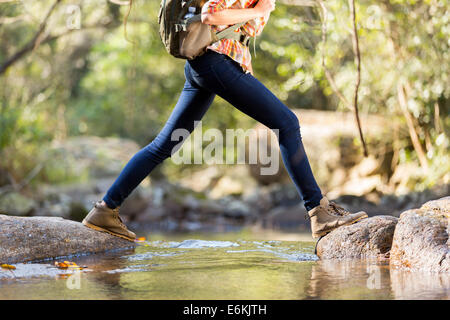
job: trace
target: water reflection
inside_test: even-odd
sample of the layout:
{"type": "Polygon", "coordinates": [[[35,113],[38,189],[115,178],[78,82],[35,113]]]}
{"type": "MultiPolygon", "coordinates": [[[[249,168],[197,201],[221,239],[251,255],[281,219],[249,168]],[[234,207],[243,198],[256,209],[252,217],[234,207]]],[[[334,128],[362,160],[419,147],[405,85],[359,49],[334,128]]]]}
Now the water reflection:
{"type": "Polygon", "coordinates": [[[106,271],[124,268],[127,266],[127,261],[121,257],[125,255],[131,255],[135,253],[135,249],[127,249],[120,251],[97,255],[88,256],[82,259],[83,263],[93,270],[92,274],[86,275],[85,279],[89,281],[84,281],[83,284],[88,285],[93,288],[102,295],[108,295],[112,299],[126,299],[127,297],[123,295],[121,288],[120,281],[121,275],[118,273],[109,273],[106,271]]]}
{"type": "Polygon", "coordinates": [[[450,274],[445,274],[421,272],[411,272],[392,269],[390,273],[393,294],[396,299],[450,299],[450,274]]]}
{"type": "Polygon", "coordinates": [[[400,270],[391,269],[386,262],[382,263],[377,261],[363,260],[353,260],[341,261],[325,260],[319,261],[313,265],[308,290],[308,299],[450,299],[450,274],[444,274],[420,272],[411,272],[400,270]]]}
{"type": "Polygon", "coordinates": [[[359,260],[349,260],[341,261],[326,260],[319,261],[313,266],[308,291],[308,299],[388,299],[392,298],[389,291],[390,287],[389,269],[387,265],[378,263],[373,261],[359,260]]]}
{"type": "MultiPolygon", "coordinates": [[[[450,275],[429,274],[391,270],[386,262],[363,260],[333,261],[329,260],[320,261],[313,255],[314,243],[309,241],[282,241],[277,237],[271,240],[256,236],[256,240],[246,236],[243,241],[242,235],[215,234],[211,236],[189,240],[192,236],[173,237],[169,236],[148,242],[134,249],[81,257],[70,259],[79,265],[88,266],[90,271],[81,273],[81,288],[76,290],[68,288],[66,279],[49,274],[43,277],[42,273],[33,275],[33,270],[42,269],[30,268],[28,277],[24,269],[21,278],[0,280],[0,299],[449,299],[450,275]]],[[[46,262],[47,267],[52,267],[53,262],[46,262]]]]}

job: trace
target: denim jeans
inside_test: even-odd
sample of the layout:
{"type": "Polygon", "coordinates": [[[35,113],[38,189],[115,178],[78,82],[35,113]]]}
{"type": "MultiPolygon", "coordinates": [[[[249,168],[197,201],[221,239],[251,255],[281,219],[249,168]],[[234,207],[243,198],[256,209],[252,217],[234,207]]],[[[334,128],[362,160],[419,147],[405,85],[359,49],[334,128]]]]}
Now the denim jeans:
{"type": "Polygon", "coordinates": [[[322,195],[313,175],[309,162],[302,143],[299,122],[296,115],[256,78],[249,73],[245,73],[239,64],[227,56],[208,49],[206,53],[192,60],[187,60],[185,65],[184,72],[186,80],[183,89],[175,106],[169,118],[163,128],[154,140],[134,155],[124,168],[103,199],[110,208],[119,207],[127,197],[154,168],[167,158],[171,156],[172,150],[182,140],[171,140],[172,132],[177,129],[185,129],[192,133],[194,129],[194,121],[200,121],[214,100],[216,94],[244,113],[271,129],[277,129],[279,145],[284,164],[302,199],[306,209],[310,210],[319,204],[322,195]]]}

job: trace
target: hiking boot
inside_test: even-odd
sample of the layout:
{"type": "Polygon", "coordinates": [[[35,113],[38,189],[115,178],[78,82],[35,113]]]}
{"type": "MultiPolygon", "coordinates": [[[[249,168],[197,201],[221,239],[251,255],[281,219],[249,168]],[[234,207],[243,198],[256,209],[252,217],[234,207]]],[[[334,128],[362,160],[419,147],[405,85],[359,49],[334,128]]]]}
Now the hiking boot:
{"type": "Polygon", "coordinates": [[[325,235],[335,229],[342,226],[352,224],[364,218],[367,218],[368,216],[366,212],[362,211],[355,213],[351,213],[346,210],[342,207],[333,202],[329,201],[325,196],[320,201],[319,205],[307,212],[311,220],[311,225],[312,235],[315,239],[325,235]]]}
{"type": "Polygon", "coordinates": [[[119,208],[112,209],[108,207],[104,202],[100,201],[95,203],[94,207],[83,220],[82,223],[86,226],[95,230],[100,231],[106,232],[112,235],[131,241],[135,240],[136,236],[133,232],[129,231],[122,221],[119,215],[119,208]]]}

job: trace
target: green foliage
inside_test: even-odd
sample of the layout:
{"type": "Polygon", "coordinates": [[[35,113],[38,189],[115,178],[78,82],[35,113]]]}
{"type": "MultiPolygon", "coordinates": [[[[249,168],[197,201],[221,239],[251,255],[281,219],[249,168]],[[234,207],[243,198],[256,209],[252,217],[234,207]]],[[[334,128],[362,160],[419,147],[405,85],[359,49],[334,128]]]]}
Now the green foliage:
{"type": "MultiPolygon", "coordinates": [[[[175,105],[184,82],[183,67],[184,61],[175,59],[167,54],[159,38],[157,21],[158,1],[136,1],[128,23],[128,35],[137,45],[125,41],[121,20],[127,9],[104,1],[78,0],[81,7],[81,29],[42,44],[8,69],[0,78],[0,171],[8,171],[19,182],[41,160],[38,156],[41,145],[54,139],[59,140],[76,135],[121,136],[133,139],[142,145],[149,143],[157,134],[175,105]]],[[[429,186],[438,181],[449,171],[449,104],[450,91],[449,8],[447,0],[386,0],[377,2],[363,0],[356,3],[357,19],[362,61],[362,79],[359,102],[361,113],[379,113],[399,126],[393,146],[400,162],[417,162],[417,155],[412,146],[405,120],[398,103],[398,84],[407,85],[407,107],[414,119],[420,142],[423,146],[433,173],[422,180],[422,186],[429,186]]],[[[350,30],[351,24],[347,2],[340,0],[325,1],[328,10],[326,46],[322,42],[322,15],[319,6],[310,7],[290,6],[279,3],[262,35],[256,38],[255,75],[291,108],[308,108],[333,110],[345,108],[334,93],[324,74],[321,62],[324,51],[326,65],[335,78],[338,88],[348,99],[352,96],[355,74],[350,30]]],[[[52,2],[46,1],[24,1],[0,4],[0,65],[32,39],[52,2]]],[[[254,121],[231,107],[218,96],[204,120],[204,128],[252,127],[254,121]]],[[[64,34],[68,17],[64,3],[49,20],[48,31],[51,35],[64,34]]],[[[60,178],[57,173],[51,180],[60,178]]]]}

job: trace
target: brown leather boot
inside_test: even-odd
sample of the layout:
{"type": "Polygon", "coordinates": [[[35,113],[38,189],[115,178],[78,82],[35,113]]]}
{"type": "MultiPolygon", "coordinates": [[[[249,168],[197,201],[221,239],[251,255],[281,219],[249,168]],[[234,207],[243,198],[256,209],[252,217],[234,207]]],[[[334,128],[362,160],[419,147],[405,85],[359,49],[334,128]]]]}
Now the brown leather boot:
{"type": "Polygon", "coordinates": [[[342,207],[333,202],[329,201],[325,196],[321,200],[319,205],[307,212],[311,220],[311,224],[312,236],[315,238],[321,237],[335,229],[341,226],[352,224],[364,218],[367,218],[368,216],[366,212],[362,211],[355,213],[351,213],[346,210],[342,207]]]}
{"type": "Polygon", "coordinates": [[[112,209],[106,206],[105,202],[99,201],[95,203],[94,207],[83,220],[82,223],[86,226],[95,230],[100,231],[106,232],[112,235],[131,241],[135,240],[136,236],[133,232],[129,231],[122,221],[119,215],[119,208],[112,209]]]}

